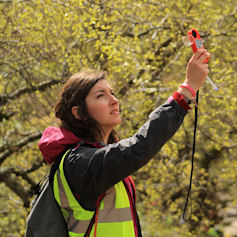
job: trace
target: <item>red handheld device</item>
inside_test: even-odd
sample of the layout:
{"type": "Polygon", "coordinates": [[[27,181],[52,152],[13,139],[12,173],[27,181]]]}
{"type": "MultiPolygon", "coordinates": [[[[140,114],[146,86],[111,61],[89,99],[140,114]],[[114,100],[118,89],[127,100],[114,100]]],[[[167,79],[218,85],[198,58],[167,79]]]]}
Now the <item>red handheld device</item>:
{"type": "MultiPolygon", "coordinates": [[[[187,36],[188,34],[189,41],[190,41],[193,52],[194,53],[198,50],[196,49],[200,49],[204,48],[201,38],[197,30],[195,29],[191,29],[193,30],[188,31],[187,36]]],[[[210,60],[208,59],[207,59],[203,62],[206,63],[210,60]]]]}

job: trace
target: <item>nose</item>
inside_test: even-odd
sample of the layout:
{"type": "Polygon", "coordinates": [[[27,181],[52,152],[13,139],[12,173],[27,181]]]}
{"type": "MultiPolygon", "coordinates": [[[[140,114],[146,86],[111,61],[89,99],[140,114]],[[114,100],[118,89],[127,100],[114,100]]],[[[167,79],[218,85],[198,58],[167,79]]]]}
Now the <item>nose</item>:
{"type": "Polygon", "coordinates": [[[116,97],[115,95],[111,95],[111,102],[110,100],[111,105],[118,104],[119,102],[119,101],[116,97]]]}

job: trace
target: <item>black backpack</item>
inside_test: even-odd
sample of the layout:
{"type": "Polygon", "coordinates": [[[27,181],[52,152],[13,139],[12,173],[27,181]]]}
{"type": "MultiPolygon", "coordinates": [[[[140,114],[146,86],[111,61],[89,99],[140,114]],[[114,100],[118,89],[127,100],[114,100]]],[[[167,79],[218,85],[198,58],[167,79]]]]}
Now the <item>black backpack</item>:
{"type": "Polygon", "coordinates": [[[27,219],[26,230],[25,237],[68,237],[68,232],[67,225],[61,211],[61,209],[54,197],[53,186],[53,181],[54,175],[59,166],[61,159],[58,159],[53,165],[50,170],[50,174],[46,176],[43,180],[38,183],[35,189],[36,196],[31,204],[31,209],[27,219]],[[41,185],[42,181],[44,183],[41,185]]]}

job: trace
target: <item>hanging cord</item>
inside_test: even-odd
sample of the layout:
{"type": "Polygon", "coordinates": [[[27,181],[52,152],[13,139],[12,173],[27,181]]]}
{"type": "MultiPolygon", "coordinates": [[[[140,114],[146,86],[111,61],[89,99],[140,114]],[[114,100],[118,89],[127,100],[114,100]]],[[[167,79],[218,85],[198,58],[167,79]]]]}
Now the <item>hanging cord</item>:
{"type": "Polygon", "coordinates": [[[189,221],[191,219],[192,213],[192,200],[191,195],[192,179],[193,175],[194,161],[195,148],[196,140],[196,131],[197,127],[198,111],[198,103],[199,91],[197,91],[196,96],[195,114],[194,128],[193,135],[193,141],[192,154],[191,165],[190,180],[189,185],[188,192],[187,196],[183,213],[183,220],[185,221],[189,221]],[[191,208],[191,212],[188,218],[186,220],[186,213],[189,200],[189,196],[190,196],[191,208]]]}

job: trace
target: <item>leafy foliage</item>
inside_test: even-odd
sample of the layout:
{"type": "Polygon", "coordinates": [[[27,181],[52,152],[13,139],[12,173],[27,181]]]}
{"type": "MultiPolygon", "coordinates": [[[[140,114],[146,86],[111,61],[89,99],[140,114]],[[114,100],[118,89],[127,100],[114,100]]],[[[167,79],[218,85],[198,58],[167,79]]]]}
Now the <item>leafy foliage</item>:
{"type": "Polygon", "coordinates": [[[119,127],[121,138],[132,135],[144,122],[151,111],[166,100],[183,80],[187,63],[192,54],[191,49],[183,45],[182,38],[190,28],[195,28],[199,30],[206,46],[212,55],[210,62],[210,76],[220,88],[216,93],[207,82],[200,92],[199,116],[192,196],[192,212],[191,221],[181,224],[181,218],[187,191],[190,167],[193,121],[193,111],[187,116],[181,128],[175,135],[149,163],[134,175],[137,186],[138,198],[138,209],[141,215],[144,236],[166,236],[211,236],[211,228],[223,223],[222,210],[236,201],[237,165],[236,156],[237,152],[236,95],[236,15],[236,8],[233,0],[224,1],[216,0],[198,1],[164,0],[160,1],[148,0],[119,0],[115,1],[95,0],[71,0],[59,1],[55,0],[15,1],[0,1],[0,82],[0,200],[0,230],[1,236],[23,236],[26,216],[33,193],[32,189],[35,183],[44,175],[48,168],[44,163],[38,149],[37,142],[44,128],[48,126],[57,124],[53,112],[53,106],[63,79],[80,70],[87,67],[99,68],[107,71],[111,82],[116,89],[122,108],[123,124],[119,127]]]}

